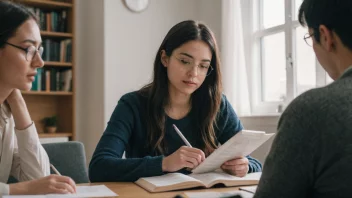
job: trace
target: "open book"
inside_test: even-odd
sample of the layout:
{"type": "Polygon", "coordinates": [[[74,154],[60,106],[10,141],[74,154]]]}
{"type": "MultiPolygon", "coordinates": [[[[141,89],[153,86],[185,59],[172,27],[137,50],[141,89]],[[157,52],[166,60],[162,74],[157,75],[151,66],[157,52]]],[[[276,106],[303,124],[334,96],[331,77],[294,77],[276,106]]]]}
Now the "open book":
{"type": "Polygon", "coordinates": [[[210,188],[216,184],[223,184],[226,186],[236,186],[253,185],[257,185],[261,176],[261,172],[248,174],[244,177],[239,177],[233,176],[223,172],[210,172],[212,173],[195,174],[185,175],[181,173],[169,173],[165,175],[159,176],[150,177],[146,177],[138,179],[135,183],[150,192],[160,192],[191,188],[198,187],[210,188]]]}
{"type": "Polygon", "coordinates": [[[212,153],[198,166],[191,171],[194,173],[204,173],[213,171],[219,168],[225,162],[229,160],[234,159],[241,156],[246,156],[253,152],[256,149],[275,134],[267,134],[263,131],[258,131],[242,130],[236,134],[236,135],[229,139],[226,143],[222,145],[212,153]]]}

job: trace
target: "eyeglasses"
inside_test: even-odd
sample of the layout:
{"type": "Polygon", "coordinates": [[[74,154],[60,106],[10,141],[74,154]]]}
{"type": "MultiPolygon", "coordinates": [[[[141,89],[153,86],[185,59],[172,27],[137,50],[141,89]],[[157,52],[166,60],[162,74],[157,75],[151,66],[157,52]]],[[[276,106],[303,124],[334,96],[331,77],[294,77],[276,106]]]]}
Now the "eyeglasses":
{"type": "Polygon", "coordinates": [[[312,46],[313,46],[312,36],[315,34],[306,33],[304,36],[304,41],[305,41],[307,45],[312,46]]]}
{"type": "Polygon", "coordinates": [[[22,50],[26,52],[26,60],[28,61],[32,61],[37,53],[38,53],[41,58],[44,50],[44,48],[43,47],[39,47],[39,49],[37,49],[33,46],[31,46],[27,48],[23,48],[19,46],[6,42],[6,44],[7,44],[14,47],[22,50]]]}
{"type": "Polygon", "coordinates": [[[190,60],[188,60],[185,58],[180,58],[175,56],[175,57],[181,64],[185,70],[190,71],[192,70],[194,66],[198,67],[197,68],[197,73],[202,76],[209,76],[213,70],[213,68],[210,64],[204,63],[202,63],[198,65],[196,65],[195,64],[194,61],[190,60]]]}

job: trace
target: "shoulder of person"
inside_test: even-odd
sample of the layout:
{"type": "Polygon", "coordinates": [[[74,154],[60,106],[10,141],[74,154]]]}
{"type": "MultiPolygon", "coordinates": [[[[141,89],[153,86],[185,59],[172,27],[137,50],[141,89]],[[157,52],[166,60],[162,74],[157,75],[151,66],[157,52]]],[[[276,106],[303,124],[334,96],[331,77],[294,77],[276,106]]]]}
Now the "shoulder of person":
{"type": "Polygon", "coordinates": [[[120,99],[120,101],[123,101],[124,103],[131,104],[140,104],[142,102],[147,100],[147,97],[139,91],[132,91],[134,92],[130,92],[123,95],[120,99]]]}
{"type": "Polygon", "coordinates": [[[221,96],[220,111],[222,111],[226,110],[226,107],[227,109],[229,105],[231,105],[228,100],[225,94],[222,94],[221,96]]]}
{"type": "Polygon", "coordinates": [[[319,121],[326,119],[328,111],[330,111],[329,107],[334,97],[332,95],[333,93],[331,92],[332,88],[329,85],[324,87],[312,89],[303,93],[294,99],[287,107],[283,113],[280,119],[281,120],[285,118],[292,120],[296,120],[313,122],[314,120],[319,121]]]}

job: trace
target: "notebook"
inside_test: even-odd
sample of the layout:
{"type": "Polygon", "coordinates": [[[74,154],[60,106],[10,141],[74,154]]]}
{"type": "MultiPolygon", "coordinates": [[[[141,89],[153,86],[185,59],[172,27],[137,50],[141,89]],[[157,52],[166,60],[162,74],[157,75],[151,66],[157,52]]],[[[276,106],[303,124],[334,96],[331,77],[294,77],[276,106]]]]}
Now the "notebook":
{"type": "Polygon", "coordinates": [[[217,149],[212,153],[198,166],[191,171],[194,173],[204,173],[213,171],[219,168],[225,162],[229,160],[234,159],[241,156],[247,156],[255,150],[275,134],[267,134],[263,131],[258,131],[242,130],[235,135],[217,149]]]}
{"type": "Polygon", "coordinates": [[[223,184],[226,186],[234,186],[257,185],[258,183],[262,172],[248,174],[244,177],[239,177],[233,176],[223,172],[208,172],[210,173],[197,174],[193,174],[187,175],[180,173],[169,173],[161,176],[147,177],[142,178],[138,179],[135,183],[150,192],[160,192],[191,188],[198,187],[210,188],[216,184],[223,184]]]}

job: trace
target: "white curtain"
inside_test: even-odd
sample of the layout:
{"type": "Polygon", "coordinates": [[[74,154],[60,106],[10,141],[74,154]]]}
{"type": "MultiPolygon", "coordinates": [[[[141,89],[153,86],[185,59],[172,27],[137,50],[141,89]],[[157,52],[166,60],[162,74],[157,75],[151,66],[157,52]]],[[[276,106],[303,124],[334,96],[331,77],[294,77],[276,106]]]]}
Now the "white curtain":
{"type": "Polygon", "coordinates": [[[239,116],[250,115],[251,113],[250,97],[248,75],[248,69],[246,65],[244,43],[243,30],[241,8],[241,4],[240,0],[222,0],[222,45],[221,49],[222,67],[223,80],[224,92],[230,102],[233,106],[236,112],[239,116]]]}

